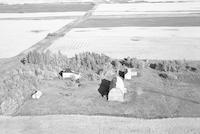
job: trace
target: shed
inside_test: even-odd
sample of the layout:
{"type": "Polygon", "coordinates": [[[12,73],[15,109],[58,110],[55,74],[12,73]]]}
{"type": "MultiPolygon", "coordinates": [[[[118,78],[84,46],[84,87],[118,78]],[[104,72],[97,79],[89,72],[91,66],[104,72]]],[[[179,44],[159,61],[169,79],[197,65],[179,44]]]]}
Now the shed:
{"type": "Polygon", "coordinates": [[[66,78],[74,78],[76,80],[81,78],[81,74],[72,70],[68,68],[64,70],[63,70],[59,73],[61,77],[65,79],[66,78]]]}
{"type": "Polygon", "coordinates": [[[138,75],[137,70],[136,72],[134,68],[127,68],[127,73],[125,75],[125,79],[129,80],[132,79],[133,76],[137,76],[138,75]]]}

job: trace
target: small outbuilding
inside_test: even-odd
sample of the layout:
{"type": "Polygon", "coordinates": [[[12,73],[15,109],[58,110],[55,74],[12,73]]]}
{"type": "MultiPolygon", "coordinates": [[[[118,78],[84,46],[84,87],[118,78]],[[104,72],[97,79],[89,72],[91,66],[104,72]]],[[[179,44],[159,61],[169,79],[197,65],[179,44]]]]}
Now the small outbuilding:
{"type": "Polygon", "coordinates": [[[81,78],[81,74],[77,72],[70,70],[72,69],[66,68],[68,69],[63,70],[59,73],[61,77],[65,79],[70,78],[75,78],[73,79],[77,80],[81,78]]]}
{"type": "Polygon", "coordinates": [[[127,73],[126,73],[124,78],[128,80],[132,79],[132,77],[136,77],[138,75],[137,70],[136,72],[134,68],[127,68],[127,73]]]}
{"type": "Polygon", "coordinates": [[[38,90],[39,91],[35,91],[32,95],[32,99],[39,99],[42,95],[43,93],[42,92],[38,90]]]}

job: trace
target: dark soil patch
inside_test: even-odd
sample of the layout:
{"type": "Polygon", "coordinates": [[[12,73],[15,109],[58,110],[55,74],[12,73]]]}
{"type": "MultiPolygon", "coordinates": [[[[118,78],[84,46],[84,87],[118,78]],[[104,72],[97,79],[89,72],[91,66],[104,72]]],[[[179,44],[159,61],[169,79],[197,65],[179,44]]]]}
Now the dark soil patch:
{"type": "Polygon", "coordinates": [[[47,4],[43,3],[45,4],[13,4],[15,5],[0,4],[0,13],[28,13],[45,12],[64,12],[81,11],[86,11],[90,10],[93,6],[93,4],[91,3],[59,3],[47,4]]]}
{"type": "Polygon", "coordinates": [[[195,17],[191,16],[186,16],[184,17],[156,17],[132,18],[111,18],[113,17],[107,18],[92,18],[87,20],[83,22],[76,27],[80,28],[97,27],[127,27],[131,26],[148,27],[158,27],[162,26],[177,27],[196,26],[200,26],[200,17],[198,16],[195,17]]]}

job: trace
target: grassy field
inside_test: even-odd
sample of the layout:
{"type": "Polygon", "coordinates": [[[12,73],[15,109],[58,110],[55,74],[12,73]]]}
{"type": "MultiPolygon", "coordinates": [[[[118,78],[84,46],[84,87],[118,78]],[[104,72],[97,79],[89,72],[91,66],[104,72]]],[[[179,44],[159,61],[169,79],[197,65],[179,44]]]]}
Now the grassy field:
{"type": "Polygon", "coordinates": [[[166,134],[175,134],[179,133],[184,134],[194,134],[199,133],[200,129],[199,125],[200,121],[199,119],[185,118],[173,119],[151,120],[146,120],[134,119],[114,117],[96,116],[92,116],[70,115],[49,115],[47,116],[39,116],[17,117],[0,117],[0,123],[3,125],[0,125],[1,133],[6,134],[9,132],[13,134],[33,134],[37,133],[44,134],[51,134],[55,133],[64,134],[68,133],[81,134],[95,133],[102,134],[123,134],[121,133],[131,134],[135,133],[140,134],[161,134],[159,133],[166,134]]]}
{"type": "MultiPolygon", "coordinates": [[[[183,16],[155,17],[157,16],[133,18],[135,17],[125,18],[119,15],[120,18],[110,18],[106,15],[101,18],[92,18],[96,8],[71,23],[70,20],[30,20],[32,21],[24,20],[5,20],[0,22],[1,29],[3,29],[0,35],[2,38],[0,48],[2,58],[7,57],[14,56],[34,44],[36,45],[26,50],[34,50],[31,48],[36,48],[41,51],[50,50],[55,53],[60,51],[70,57],[76,53],[88,51],[104,53],[115,58],[123,58],[128,56],[133,57],[151,59],[178,59],[199,60],[199,34],[200,17],[196,14],[191,16],[191,12],[183,16]],[[53,33],[44,38],[48,32],[53,33]]],[[[125,82],[129,92],[126,97],[126,102],[122,103],[113,102],[109,102],[103,98],[98,92],[100,82],[82,81],[82,87],[70,89],[66,88],[65,81],[59,79],[42,81],[38,88],[45,94],[38,100],[33,100],[29,98],[14,115],[35,115],[58,114],[75,114],[98,115],[123,116],[143,118],[157,118],[180,117],[200,117],[200,111],[199,74],[194,72],[185,72],[185,74],[177,74],[178,80],[167,80],[160,77],[157,72],[149,68],[141,70],[141,77],[137,77],[130,81],[125,82]],[[142,90],[142,94],[138,94],[139,90],[142,90]]],[[[16,7],[16,12],[46,12],[47,10],[58,11],[63,8],[65,12],[69,11],[65,5],[48,5],[43,4],[34,6],[28,4],[21,8],[20,5],[0,5],[6,7],[3,12],[11,13],[16,7]],[[49,7],[44,10],[38,7],[45,6],[49,7]]],[[[0,72],[5,72],[11,68],[13,68],[17,65],[21,65],[18,58],[12,60],[7,62],[4,59],[0,72]]],[[[78,6],[72,11],[82,11],[88,9],[88,5],[83,9],[78,6]]],[[[112,8],[115,6],[111,4],[112,8]]],[[[170,11],[173,12],[175,8],[170,11]]]]}
{"type": "Polygon", "coordinates": [[[18,116],[29,115],[68,114],[98,115],[120,116],[125,117],[129,117],[144,118],[149,119],[156,118],[185,117],[200,117],[200,104],[199,75],[198,73],[175,74],[178,78],[178,80],[173,80],[163,79],[157,75],[159,73],[150,69],[143,69],[145,70],[140,70],[141,76],[125,81],[125,85],[129,92],[125,96],[125,102],[122,103],[118,102],[108,102],[104,97],[103,99],[98,91],[100,86],[100,82],[96,81],[85,81],[81,80],[81,87],[68,88],[64,80],[57,80],[59,79],[44,81],[38,88],[43,92],[43,96],[38,100],[30,99],[24,103],[24,105],[14,114],[18,116]]]}

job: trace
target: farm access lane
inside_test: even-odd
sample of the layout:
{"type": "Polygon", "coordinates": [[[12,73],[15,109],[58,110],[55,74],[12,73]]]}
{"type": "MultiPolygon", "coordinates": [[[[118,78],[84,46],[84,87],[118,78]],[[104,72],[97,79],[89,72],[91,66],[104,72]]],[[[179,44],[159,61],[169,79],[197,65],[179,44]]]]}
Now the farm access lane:
{"type": "Polygon", "coordinates": [[[51,35],[46,35],[48,36],[44,39],[40,41],[34,45],[30,48],[22,52],[20,55],[22,54],[22,55],[27,53],[28,52],[32,50],[37,50],[41,52],[42,52],[47,48],[56,40],[64,36],[67,32],[71,31],[71,29],[72,29],[77,25],[82,22],[88,19],[96,9],[97,5],[94,5],[94,7],[92,9],[88,11],[82,16],[61,28],[55,32],[50,34],[51,35]]]}

